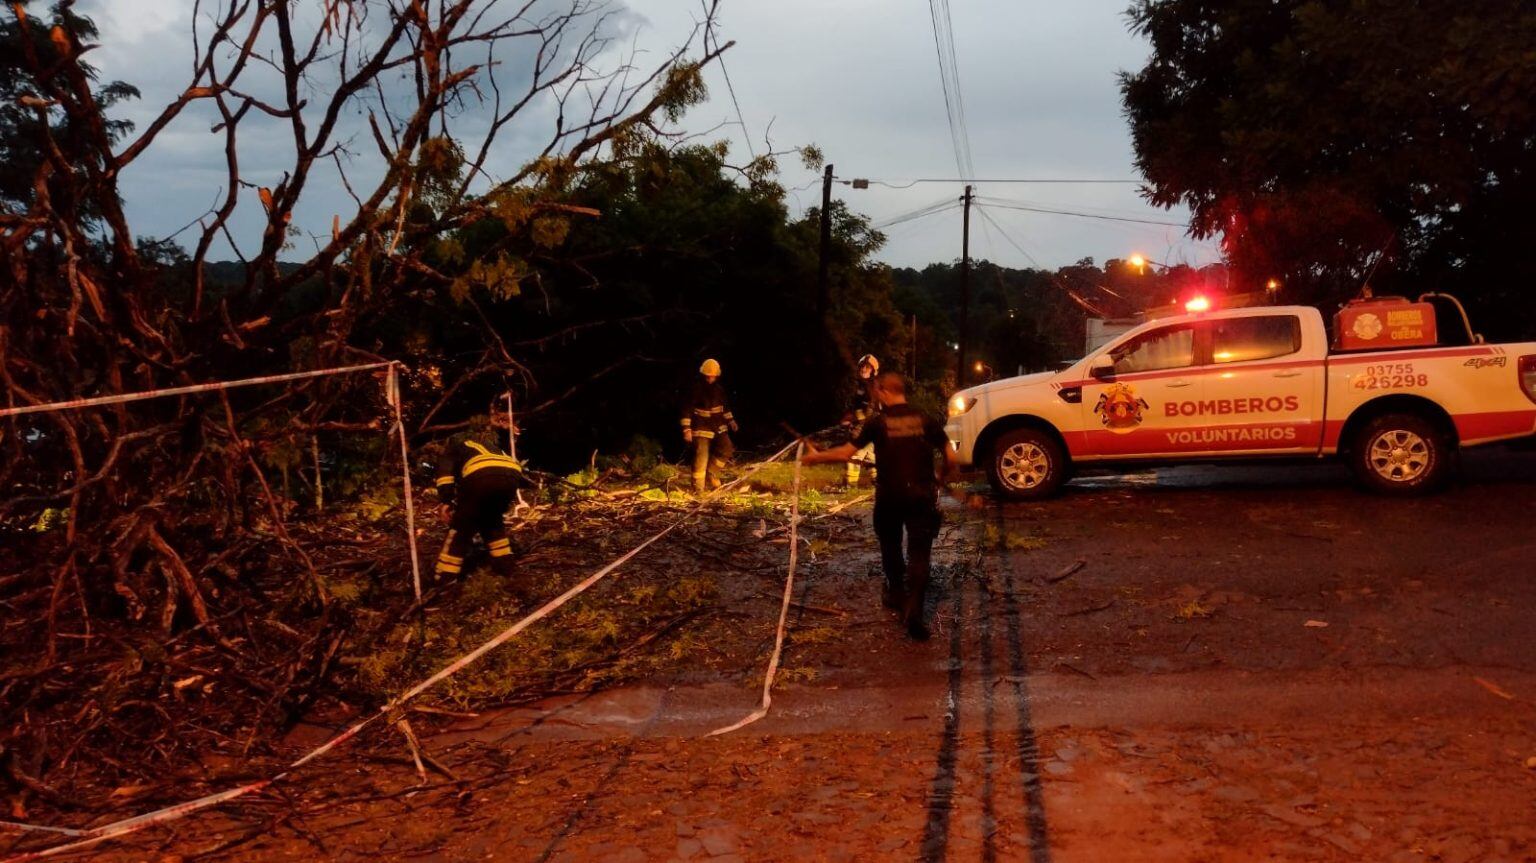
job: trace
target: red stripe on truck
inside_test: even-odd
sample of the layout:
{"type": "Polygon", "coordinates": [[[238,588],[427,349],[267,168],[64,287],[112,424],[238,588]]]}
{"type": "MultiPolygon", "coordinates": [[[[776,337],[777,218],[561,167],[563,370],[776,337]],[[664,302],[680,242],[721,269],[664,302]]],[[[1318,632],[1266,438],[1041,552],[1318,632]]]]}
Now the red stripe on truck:
{"type": "Polygon", "coordinates": [[[1439,349],[1416,349],[1387,352],[1352,352],[1348,354],[1330,354],[1328,361],[1329,366],[1371,364],[1401,360],[1428,359],[1449,359],[1463,357],[1485,356],[1494,355],[1495,349],[1485,346],[1439,349]]]}
{"type": "Polygon", "coordinates": [[[1453,417],[1461,442],[1465,444],[1504,438],[1511,438],[1536,433],[1536,410],[1493,412],[1457,415],[1453,417]]]}
{"type": "MultiPolygon", "coordinates": [[[[1457,431],[1457,435],[1462,445],[1536,434],[1536,410],[1471,413],[1453,415],[1452,419],[1457,431]]],[[[1330,419],[1326,422],[1323,443],[1325,450],[1336,450],[1340,445],[1345,420],[1330,419]]]]}
{"type": "MultiPolygon", "coordinates": [[[[1139,428],[1123,433],[1102,429],[1093,429],[1065,436],[1074,457],[1163,457],[1194,453],[1286,451],[1304,448],[1310,452],[1316,445],[1316,424],[1304,421],[1277,421],[1260,423],[1193,426],[1174,428],[1139,428]]],[[[1461,444],[1472,444],[1536,434],[1536,410],[1467,413],[1453,417],[1461,444]]],[[[1344,420],[1329,420],[1325,423],[1322,447],[1331,452],[1339,447],[1344,420]]]]}
{"type": "Polygon", "coordinates": [[[1316,447],[1316,423],[1303,421],[1276,421],[1272,422],[1162,428],[1140,428],[1124,433],[1102,429],[1090,430],[1082,434],[1077,455],[1100,456],[1145,456],[1152,457],[1201,452],[1284,450],[1316,447]]]}
{"type": "Polygon", "coordinates": [[[1298,360],[1300,361],[1276,362],[1224,363],[1182,367],[1165,370],[1121,374],[1109,379],[1088,379],[1061,383],[1061,387],[1081,387],[1097,384],[1124,383],[1134,383],[1169,378],[1210,375],[1226,371],[1274,371],[1305,368],[1321,367],[1325,364],[1323,360],[1298,360]]]}

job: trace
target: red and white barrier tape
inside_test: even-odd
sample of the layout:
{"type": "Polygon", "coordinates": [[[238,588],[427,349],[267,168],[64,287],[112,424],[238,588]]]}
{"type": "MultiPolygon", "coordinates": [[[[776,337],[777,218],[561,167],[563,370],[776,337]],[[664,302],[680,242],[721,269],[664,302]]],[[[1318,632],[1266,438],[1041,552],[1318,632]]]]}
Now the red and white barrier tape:
{"type": "MultiPolygon", "coordinates": [[[[401,707],[416,696],[471,664],[596,584],[646,548],[695,518],[710,500],[741,483],[797,446],[797,442],[792,442],[768,458],[748,467],[742,475],[707,495],[675,521],[628,552],[601,568],[573,587],[420,683],[399,695],[371,715],[359,720],[318,747],[289,764],[286,769],[272,777],[98,827],[77,831],[75,841],[7,858],[3,863],[19,863],[46,858],[78,850],[158,824],[172,821],[265,788],[286,778],[296,770],[355,737],[363,728],[401,707]]],[[[19,824],[11,826],[32,831],[67,832],[63,828],[19,824]]],[[[798,513],[799,463],[797,457],[795,472],[795,501],[791,513],[798,513]]],[[[793,570],[794,547],[791,543],[791,574],[793,570]]],[[[782,640],[782,617],[779,644],[782,640]]]]}
{"type": "Polygon", "coordinates": [[[411,487],[407,438],[402,424],[397,372],[399,362],[390,361],[266,376],[238,380],[200,384],[18,407],[0,408],[0,418],[21,415],[127,403],[138,401],[309,379],[337,375],[388,369],[385,385],[386,399],[393,409],[395,417],[394,431],[398,433],[400,441],[405,508],[415,596],[419,604],[421,597],[419,561],[415,540],[415,518],[411,487]]]}
{"type": "Polygon", "coordinates": [[[402,407],[399,386],[397,364],[390,364],[386,381],[386,399],[394,414],[394,431],[398,436],[402,460],[403,497],[407,526],[408,542],[412,571],[414,598],[419,606],[422,600],[420,565],[416,541],[415,512],[410,469],[408,438],[403,425],[402,407]]]}
{"type": "Polygon", "coordinates": [[[796,449],[789,524],[789,553],[788,568],[774,646],[764,680],[761,705],[758,709],[734,724],[710,732],[705,736],[715,736],[734,732],[765,717],[771,706],[771,690],[780,662],[787,624],[787,617],[791,605],[797,561],[798,544],[799,505],[801,482],[801,457],[804,446],[802,442],[796,449]]]}
{"type": "Polygon", "coordinates": [[[285,382],[334,375],[381,369],[398,365],[392,361],[345,367],[274,375],[224,382],[216,382],[97,397],[77,399],[45,404],[0,408],[0,418],[12,416],[117,404],[166,397],[285,382]]]}

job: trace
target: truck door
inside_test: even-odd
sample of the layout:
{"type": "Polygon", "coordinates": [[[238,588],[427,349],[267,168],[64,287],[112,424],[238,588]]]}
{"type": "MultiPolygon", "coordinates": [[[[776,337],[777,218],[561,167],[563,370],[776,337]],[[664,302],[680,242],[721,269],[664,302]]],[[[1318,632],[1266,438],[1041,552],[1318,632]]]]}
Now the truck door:
{"type": "Polygon", "coordinates": [[[1212,452],[1236,454],[1275,454],[1317,451],[1322,439],[1322,361],[1303,349],[1303,324],[1296,314],[1278,313],[1209,319],[1210,357],[1203,400],[1193,405],[1194,418],[1199,420],[1212,452]]]}
{"type": "Polygon", "coordinates": [[[1195,322],[1183,322],[1149,330],[1111,349],[1112,374],[1085,381],[1081,400],[1084,456],[1091,458],[1138,456],[1163,456],[1186,451],[1179,443],[1180,433],[1186,431],[1194,420],[1177,412],[1177,404],[1201,400],[1203,389],[1201,369],[1196,366],[1202,326],[1195,322]]]}

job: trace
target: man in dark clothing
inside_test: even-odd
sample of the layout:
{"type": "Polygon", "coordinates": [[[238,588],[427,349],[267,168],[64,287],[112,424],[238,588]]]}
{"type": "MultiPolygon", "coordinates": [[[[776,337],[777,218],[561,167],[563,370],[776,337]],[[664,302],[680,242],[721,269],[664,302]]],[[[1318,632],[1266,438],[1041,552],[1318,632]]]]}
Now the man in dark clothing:
{"type": "Polygon", "coordinates": [[[700,368],[700,377],[695,383],[682,409],[681,424],[685,442],[694,449],[693,472],[694,491],[703,494],[707,482],[709,489],[721,486],[720,475],[734,450],[728,433],[737,432],[737,425],[727,403],[724,389],[719,382],[721,365],[714,359],[706,359],[700,368]]]}
{"type": "MultiPolygon", "coordinates": [[[[864,425],[880,408],[875,392],[875,385],[879,370],[879,361],[873,354],[866,354],[859,358],[855,383],[849,399],[849,406],[840,423],[841,428],[847,432],[850,441],[856,437],[864,425]]],[[[870,465],[870,475],[872,479],[876,477],[874,452],[872,446],[865,446],[846,462],[844,484],[850,488],[858,484],[862,465],[870,465]]]]}
{"type": "Polygon", "coordinates": [[[503,520],[519,489],[528,484],[521,465],[505,453],[491,440],[496,429],[505,428],[505,417],[492,410],[492,435],[467,435],[450,442],[439,459],[435,485],[442,504],[442,514],[449,523],[449,531],[435,568],[438,579],[460,575],[475,532],[485,540],[493,571],[502,576],[512,575],[511,548],[503,520]]]}
{"type": "Polygon", "coordinates": [[[801,459],[806,464],[847,461],[861,448],[872,443],[880,469],[876,482],[873,527],[880,547],[886,585],[881,598],[886,606],[900,612],[908,633],[916,640],[926,640],[930,635],[923,618],[925,595],[929,579],[932,545],[941,522],[936,497],[940,484],[953,476],[959,464],[939,421],[906,404],[905,381],[898,373],[886,372],[877,377],[876,394],[882,410],[871,418],[853,441],[829,450],[807,452],[801,459]],[[936,450],[943,458],[943,476],[935,474],[934,458],[936,450]],[[906,551],[904,559],[902,544],[905,533],[906,551]]]}

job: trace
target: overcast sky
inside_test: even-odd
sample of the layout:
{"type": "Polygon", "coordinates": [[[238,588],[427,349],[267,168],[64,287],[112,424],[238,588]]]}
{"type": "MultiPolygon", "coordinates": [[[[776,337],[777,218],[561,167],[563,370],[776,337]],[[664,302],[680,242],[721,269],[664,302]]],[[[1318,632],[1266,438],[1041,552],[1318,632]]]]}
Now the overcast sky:
{"type": "MultiPolygon", "coordinates": [[[[1178,228],[1008,210],[1005,199],[1031,206],[1182,223],[1185,213],[1155,210],[1142,203],[1134,185],[1040,185],[986,182],[990,179],[1136,180],[1127,128],[1121,113],[1116,73],[1141,66],[1148,48],[1126,30],[1123,0],[950,0],[956,51],[979,194],[994,201],[972,221],[972,254],[1013,266],[1060,266],[1088,256],[1100,261],[1139,251],[1156,260],[1202,264],[1218,259],[1215,244],[1190,242],[1178,228]]],[[[820,147],[841,179],[866,178],[898,185],[919,178],[957,177],[927,0],[724,0],[720,37],[737,43],[724,57],[754,147],[761,151],[768,133],[776,150],[812,143],[820,147]]],[[[191,61],[191,0],[82,0],[77,7],[99,23],[102,46],[92,57],[106,79],[124,79],[142,89],[145,98],[124,110],[142,124],[186,85],[191,61]]],[[[124,173],[123,188],[132,221],[139,233],[161,237],[176,231],[210,207],[223,187],[222,139],[209,134],[210,114],[190,113],[170,128],[159,147],[124,173]]],[[[616,27],[653,60],[686,37],[699,13],[694,0],[630,0],[616,27]]],[[[899,266],[951,260],[959,256],[960,213],[955,210],[890,227],[882,259],[899,266]]],[[[877,222],[962,194],[959,183],[920,183],[905,189],[834,187],[834,194],[877,222]]],[[[718,66],[707,73],[712,98],[684,119],[689,129],[704,130],[737,119],[718,66]]],[[[329,232],[330,213],[346,207],[340,184],[327,177],[297,216],[314,233],[329,232]]],[[[819,203],[819,176],[786,157],[782,176],[796,211],[819,203]]],[[[524,159],[534,136],[513,136],[499,149],[493,162],[509,168],[524,159]]],[[[254,137],[243,146],[243,168],[262,176],[261,137],[254,137]]],[[[235,229],[259,222],[258,205],[243,198],[235,229]]],[[[741,158],[747,148],[740,129],[734,125],[719,128],[741,158]]],[[[274,125],[272,171],[282,164],[282,129],[274,125]]]]}

